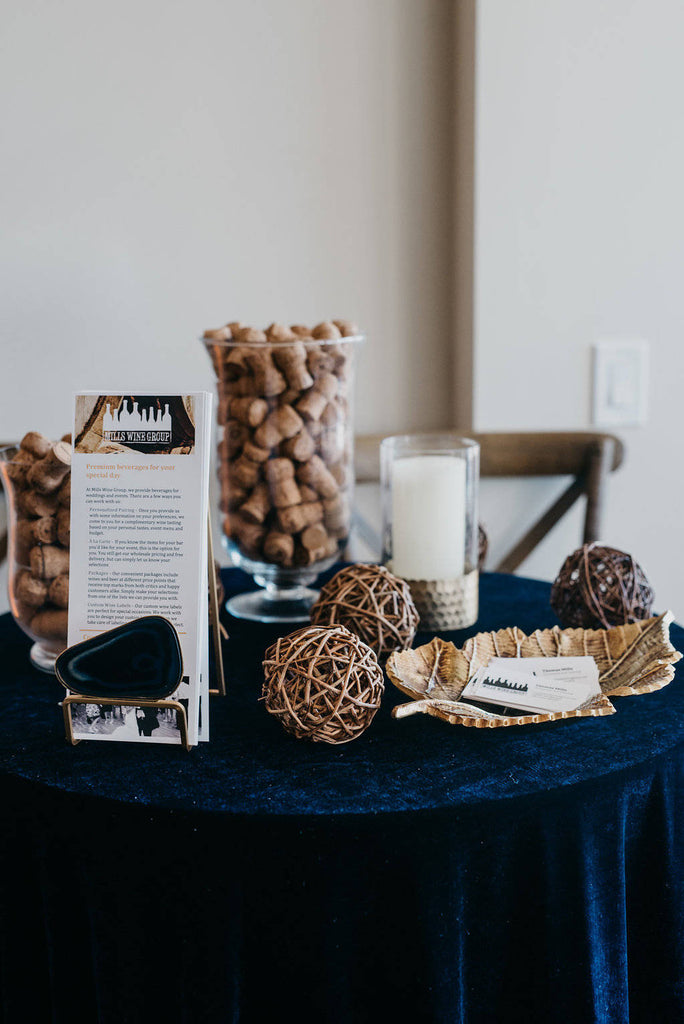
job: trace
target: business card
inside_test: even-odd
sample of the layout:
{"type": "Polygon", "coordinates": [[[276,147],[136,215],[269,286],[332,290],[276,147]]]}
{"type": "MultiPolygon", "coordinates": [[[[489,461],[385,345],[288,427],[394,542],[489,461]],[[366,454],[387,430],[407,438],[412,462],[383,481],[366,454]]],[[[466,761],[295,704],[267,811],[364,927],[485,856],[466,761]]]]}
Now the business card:
{"type": "Polygon", "coordinates": [[[534,713],[549,713],[575,710],[593,697],[601,694],[596,663],[592,657],[529,658],[492,658],[487,665],[480,668],[469,681],[461,694],[462,698],[534,713]]]}

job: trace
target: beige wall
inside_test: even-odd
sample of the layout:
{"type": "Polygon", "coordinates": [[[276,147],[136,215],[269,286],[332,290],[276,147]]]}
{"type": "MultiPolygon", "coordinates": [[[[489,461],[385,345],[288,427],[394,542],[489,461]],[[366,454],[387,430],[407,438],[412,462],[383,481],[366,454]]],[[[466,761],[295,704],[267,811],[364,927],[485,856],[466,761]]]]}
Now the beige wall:
{"type": "Polygon", "coordinates": [[[17,436],[30,427],[58,435],[68,426],[72,390],[148,382],[161,390],[211,386],[209,366],[195,339],[204,327],[231,319],[316,321],[327,316],[351,316],[366,328],[369,338],[358,389],[358,425],[362,430],[424,428],[444,422],[449,414],[451,345],[451,5],[443,0],[197,0],[190,2],[65,0],[52,4],[29,0],[11,0],[4,8],[0,93],[3,187],[0,193],[0,268],[2,323],[0,438],[17,436]]]}
{"type": "MultiPolygon", "coordinates": [[[[660,603],[684,606],[678,536],[683,494],[675,459],[682,432],[678,390],[684,377],[680,275],[684,260],[681,111],[684,10],[676,0],[460,0],[220,0],[190,3],[11,0],[5,7],[0,84],[3,187],[0,191],[0,277],[2,324],[0,439],[37,427],[56,435],[69,423],[72,390],[101,386],[210,387],[210,370],[195,339],[203,327],[230,318],[315,320],[330,314],[355,316],[370,334],[359,377],[357,424],[362,431],[395,431],[468,421],[470,377],[470,240],[474,240],[474,420],[478,429],[544,429],[586,427],[589,415],[589,346],[596,336],[625,334],[649,337],[653,345],[652,416],[647,428],[624,430],[629,462],[612,484],[606,540],[634,551],[655,581],[660,603]],[[474,220],[467,129],[475,114],[474,220]],[[472,18],[477,15],[477,74],[473,77],[472,18]]],[[[527,486],[484,484],[482,505],[496,555],[559,483],[527,486]]],[[[578,518],[556,531],[523,570],[549,578],[579,537],[578,518]]]]}
{"type": "MultiPolygon", "coordinates": [[[[684,560],[681,543],[684,485],[679,467],[683,437],[682,392],[684,381],[682,274],[684,267],[684,135],[681,130],[684,87],[684,6],[677,0],[479,0],[477,13],[475,282],[475,422],[478,429],[580,429],[590,425],[590,344],[599,337],[643,337],[652,341],[651,414],[646,427],[620,430],[627,447],[627,465],[612,479],[604,540],[635,554],[655,585],[658,608],[669,606],[684,616],[684,560]]],[[[483,514],[508,535],[524,515],[520,488],[487,484],[483,494],[483,514]]],[[[550,578],[579,537],[577,518],[559,529],[521,571],[550,578]]],[[[543,508],[544,484],[529,491],[533,502],[543,508]]]]}

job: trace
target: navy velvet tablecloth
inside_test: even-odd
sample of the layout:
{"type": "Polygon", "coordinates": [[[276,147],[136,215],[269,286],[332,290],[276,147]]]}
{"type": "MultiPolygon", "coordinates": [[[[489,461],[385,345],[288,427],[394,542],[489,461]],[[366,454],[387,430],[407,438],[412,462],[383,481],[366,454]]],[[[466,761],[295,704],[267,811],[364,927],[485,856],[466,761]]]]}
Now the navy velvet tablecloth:
{"type": "MultiPolygon", "coordinates": [[[[227,620],[228,697],[211,701],[212,742],[188,753],[176,747],[91,742],[71,748],[64,741],[59,685],[29,667],[27,640],[6,616],[0,622],[0,781],[2,796],[0,847],[0,1007],[6,1024],[37,1022],[271,1022],[286,1017],[302,1022],[604,1022],[608,1024],[684,1021],[684,674],[656,694],[618,699],[615,716],[494,731],[456,728],[422,716],[394,722],[390,707],[403,698],[390,688],[369,731],[352,744],[335,748],[299,742],[287,736],[259,702],[261,655],[278,630],[227,620]]],[[[548,584],[488,574],[482,578],[480,630],[516,624],[526,630],[553,625],[548,584]]],[[[228,593],[248,587],[247,577],[234,570],[224,575],[228,593]]],[[[684,650],[684,632],[673,626],[674,644],[684,650]]]]}

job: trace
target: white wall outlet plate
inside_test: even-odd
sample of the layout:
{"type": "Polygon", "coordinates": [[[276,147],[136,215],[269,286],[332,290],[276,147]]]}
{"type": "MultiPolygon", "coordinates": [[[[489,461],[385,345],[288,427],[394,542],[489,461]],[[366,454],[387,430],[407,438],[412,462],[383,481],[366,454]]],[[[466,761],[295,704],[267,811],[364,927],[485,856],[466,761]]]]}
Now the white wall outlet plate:
{"type": "Polygon", "coordinates": [[[593,388],[592,421],[595,426],[604,427],[646,424],[648,416],[649,365],[650,347],[648,341],[641,339],[601,339],[594,344],[593,355],[593,388]]]}

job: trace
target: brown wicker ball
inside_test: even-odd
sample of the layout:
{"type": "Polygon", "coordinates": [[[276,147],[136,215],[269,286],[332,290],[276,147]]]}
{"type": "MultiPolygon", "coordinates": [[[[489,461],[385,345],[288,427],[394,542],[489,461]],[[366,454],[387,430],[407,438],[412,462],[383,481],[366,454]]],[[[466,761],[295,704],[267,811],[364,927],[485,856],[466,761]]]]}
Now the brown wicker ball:
{"type": "Polygon", "coordinates": [[[319,598],[312,607],[310,614],[312,623],[319,625],[342,624],[357,635],[373,649],[382,663],[393,651],[408,649],[411,645],[420,619],[407,583],[382,566],[360,563],[343,568],[322,587],[319,598]]]}
{"type": "Polygon", "coordinates": [[[551,589],[551,606],[564,627],[604,628],[633,622],[650,617],[654,596],[653,591],[642,569],[632,556],[616,549],[593,543],[576,550],[565,561],[551,589]]]}
{"type": "Polygon", "coordinates": [[[384,690],[383,673],[373,651],[354,634],[342,626],[308,626],[278,640],[266,651],[263,665],[265,676],[262,695],[268,711],[279,718],[285,730],[297,737],[332,744],[342,744],[357,738],[369,725],[379,707],[384,690]]]}

